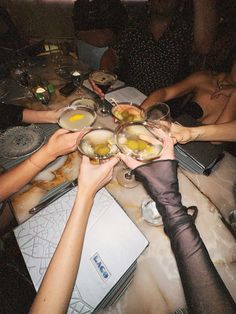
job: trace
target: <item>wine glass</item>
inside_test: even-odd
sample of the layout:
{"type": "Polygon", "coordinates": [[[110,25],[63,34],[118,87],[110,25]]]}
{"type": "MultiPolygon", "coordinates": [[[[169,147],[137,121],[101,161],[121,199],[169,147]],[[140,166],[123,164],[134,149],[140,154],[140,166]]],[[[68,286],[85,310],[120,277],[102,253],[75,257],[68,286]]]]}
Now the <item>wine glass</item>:
{"type": "MultiPolygon", "coordinates": [[[[148,162],[160,157],[163,147],[163,140],[161,135],[156,134],[158,126],[146,121],[143,122],[133,122],[122,124],[118,127],[115,133],[116,135],[116,143],[122,153],[143,162],[148,162]]],[[[132,188],[140,184],[135,180],[134,176],[129,168],[123,168],[117,172],[117,180],[120,185],[128,188],[132,188]]]]}
{"type": "Polygon", "coordinates": [[[95,110],[89,108],[84,106],[78,105],[79,106],[73,105],[75,106],[67,106],[62,112],[58,120],[58,124],[63,128],[73,132],[81,130],[86,127],[93,125],[95,121],[97,116],[95,110]]]}
{"type": "Polygon", "coordinates": [[[71,73],[71,77],[73,85],[77,87],[77,92],[75,93],[80,94],[80,89],[83,83],[83,75],[82,71],[78,70],[73,70],[71,73]]]}
{"type": "Polygon", "coordinates": [[[170,130],[171,124],[170,107],[165,103],[158,102],[154,104],[154,105],[147,109],[146,113],[147,115],[147,121],[150,121],[154,123],[155,124],[157,123],[162,125],[167,129],[165,130],[170,130]]]}
{"type": "MultiPolygon", "coordinates": [[[[114,84],[117,79],[117,75],[108,71],[101,70],[97,70],[92,72],[89,77],[102,91],[105,95],[106,94],[110,87],[114,84]]],[[[99,108],[98,113],[98,115],[103,116],[103,117],[109,115],[110,113],[106,106],[106,102],[105,97],[102,101],[101,108],[99,108]]]]}
{"type": "Polygon", "coordinates": [[[80,97],[75,99],[71,102],[69,106],[71,107],[75,107],[76,105],[76,107],[80,106],[90,108],[92,110],[97,111],[97,105],[96,101],[92,98],[83,96],[80,97]]]}
{"type": "Polygon", "coordinates": [[[129,103],[117,103],[113,102],[112,113],[115,118],[121,123],[134,122],[143,122],[146,118],[146,113],[142,108],[135,104],[129,103]]]}
{"type": "Polygon", "coordinates": [[[118,148],[116,145],[115,140],[114,133],[111,129],[107,128],[95,128],[90,130],[85,134],[84,134],[80,141],[78,148],[81,153],[87,156],[92,160],[98,161],[110,158],[119,152],[118,148]]]}

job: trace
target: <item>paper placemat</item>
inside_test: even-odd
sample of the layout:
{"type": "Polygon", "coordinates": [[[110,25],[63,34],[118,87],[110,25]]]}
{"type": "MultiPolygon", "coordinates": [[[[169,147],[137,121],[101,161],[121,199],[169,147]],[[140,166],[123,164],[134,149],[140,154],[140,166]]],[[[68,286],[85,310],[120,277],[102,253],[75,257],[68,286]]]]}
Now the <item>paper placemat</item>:
{"type": "Polygon", "coordinates": [[[140,105],[146,98],[146,95],[145,95],[135,88],[133,87],[128,87],[125,87],[118,90],[112,91],[106,94],[105,98],[109,101],[112,97],[116,102],[131,102],[134,104],[140,105]]]}

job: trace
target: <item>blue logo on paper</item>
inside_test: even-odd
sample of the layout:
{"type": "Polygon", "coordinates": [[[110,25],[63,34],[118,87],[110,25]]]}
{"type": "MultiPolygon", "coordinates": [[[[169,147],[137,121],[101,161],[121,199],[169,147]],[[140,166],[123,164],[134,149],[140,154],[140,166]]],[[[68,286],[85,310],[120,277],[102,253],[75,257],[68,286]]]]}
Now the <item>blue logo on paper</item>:
{"type": "Polygon", "coordinates": [[[109,279],[111,275],[107,268],[103,262],[101,258],[97,252],[91,259],[91,260],[97,271],[103,280],[107,280],[109,279]]]}

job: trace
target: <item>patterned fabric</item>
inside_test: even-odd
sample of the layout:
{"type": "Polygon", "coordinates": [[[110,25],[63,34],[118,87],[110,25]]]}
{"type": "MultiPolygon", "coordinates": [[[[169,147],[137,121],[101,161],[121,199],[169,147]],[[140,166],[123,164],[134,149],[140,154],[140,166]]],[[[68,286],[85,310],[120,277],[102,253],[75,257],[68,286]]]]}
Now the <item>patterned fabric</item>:
{"type": "Polygon", "coordinates": [[[125,9],[120,0],[78,0],[74,2],[73,14],[73,18],[75,30],[79,31],[82,30],[100,29],[109,28],[113,29],[114,32],[118,31],[127,20],[127,14],[125,9]]]}
{"type": "Polygon", "coordinates": [[[145,28],[141,25],[124,29],[120,34],[113,46],[113,49],[115,49],[119,59],[118,74],[120,79],[126,82],[127,85],[133,86],[142,92],[147,95],[156,89],[170,85],[184,78],[188,73],[188,63],[191,50],[192,40],[192,28],[181,17],[178,13],[172,20],[169,26],[158,41],[155,40],[151,33],[147,31],[147,27],[145,28]]]}
{"type": "Polygon", "coordinates": [[[1,103],[0,104],[0,129],[3,130],[9,127],[20,125],[22,125],[23,113],[24,108],[19,106],[9,104],[1,103]]]}

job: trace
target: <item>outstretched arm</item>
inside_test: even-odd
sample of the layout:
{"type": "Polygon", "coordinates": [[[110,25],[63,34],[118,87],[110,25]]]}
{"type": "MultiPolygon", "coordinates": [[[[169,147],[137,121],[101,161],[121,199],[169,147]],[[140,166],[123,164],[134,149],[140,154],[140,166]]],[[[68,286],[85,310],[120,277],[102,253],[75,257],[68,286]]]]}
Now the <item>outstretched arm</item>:
{"type": "Polygon", "coordinates": [[[42,313],[54,314],[66,313],[71,296],[78,271],[82,250],[85,232],[90,212],[96,192],[111,180],[112,176],[113,168],[118,161],[116,157],[103,164],[99,165],[92,165],[87,157],[83,155],[83,158],[80,169],[79,180],[79,187],[77,196],[74,205],[60,241],[50,263],[35,300],[30,311],[31,314],[42,313]]]}
{"type": "Polygon", "coordinates": [[[173,158],[173,143],[171,144],[170,140],[166,139],[164,144],[165,156],[160,157],[168,160],[160,160],[150,164],[142,165],[138,167],[138,162],[127,156],[121,157],[129,168],[133,169],[136,179],[142,182],[149,195],[153,198],[162,217],[165,231],[169,237],[173,252],[175,256],[181,279],[189,312],[198,314],[202,313],[209,314],[235,313],[236,307],[234,302],[213,264],[193,221],[192,216],[188,215],[181,202],[181,195],[179,192],[177,177],[177,163],[173,158]]]}
{"type": "Polygon", "coordinates": [[[43,111],[27,109],[25,108],[23,111],[23,113],[22,122],[29,123],[55,123],[57,122],[62,110],[65,108],[54,110],[43,110],[43,111]]]}
{"type": "Polygon", "coordinates": [[[180,97],[191,92],[194,92],[197,87],[205,80],[206,75],[202,72],[198,72],[191,75],[185,79],[180,82],[168,87],[158,89],[149,95],[140,106],[144,109],[147,109],[153,105],[157,102],[164,102],[175,98],[180,97]]]}
{"type": "Polygon", "coordinates": [[[174,139],[178,142],[182,144],[192,141],[232,141],[232,142],[236,141],[236,135],[235,131],[236,127],[236,120],[230,122],[214,125],[205,125],[197,127],[184,127],[178,124],[172,123],[171,128],[171,134],[174,139]]]}
{"type": "Polygon", "coordinates": [[[0,176],[0,202],[16,192],[24,186],[31,180],[44,168],[51,162],[59,156],[64,155],[75,150],[80,136],[81,136],[81,132],[70,133],[66,130],[60,129],[50,138],[49,142],[36,152],[20,164],[6,172],[0,176]]]}

